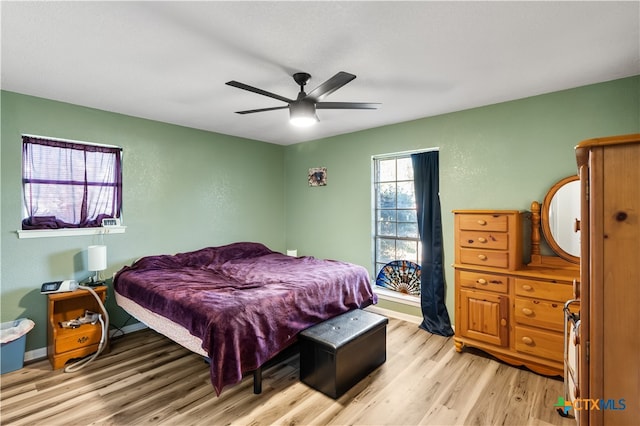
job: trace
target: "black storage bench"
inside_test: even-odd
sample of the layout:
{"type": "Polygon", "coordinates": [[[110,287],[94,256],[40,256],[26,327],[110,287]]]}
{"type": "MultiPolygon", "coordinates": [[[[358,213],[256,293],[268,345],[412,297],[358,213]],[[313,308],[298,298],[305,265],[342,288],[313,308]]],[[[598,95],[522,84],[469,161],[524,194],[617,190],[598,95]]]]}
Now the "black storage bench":
{"type": "Polygon", "coordinates": [[[386,327],[388,320],[385,316],[358,309],[340,315],[306,329],[299,334],[300,356],[300,381],[333,398],[337,398],[386,361],[386,327]]]}

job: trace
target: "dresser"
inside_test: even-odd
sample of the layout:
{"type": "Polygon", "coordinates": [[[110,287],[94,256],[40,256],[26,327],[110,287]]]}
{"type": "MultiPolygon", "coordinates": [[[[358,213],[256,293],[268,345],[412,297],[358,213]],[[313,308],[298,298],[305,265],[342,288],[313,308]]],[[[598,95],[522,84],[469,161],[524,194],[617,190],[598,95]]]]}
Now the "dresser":
{"type": "Polygon", "coordinates": [[[549,259],[539,255],[539,229],[540,205],[534,201],[532,213],[513,210],[454,210],[455,244],[455,304],[456,314],[454,342],[457,351],[461,352],[466,346],[480,349],[509,364],[526,367],[536,372],[547,375],[563,375],[564,319],[563,304],[573,297],[574,280],[578,278],[578,265],[559,259],[549,259]],[[532,262],[524,266],[523,261],[524,227],[526,223],[532,228],[532,262]]]}
{"type": "Polygon", "coordinates": [[[578,357],[578,379],[573,406],[583,408],[575,411],[576,419],[580,425],[637,425],[640,418],[640,341],[634,333],[640,324],[640,134],[627,135],[587,140],[580,143],[576,150],[582,193],[582,229],[580,275],[580,332],[576,341],[578,357]],[[596,410],[593,404],[586,401],[598,401],[596,410]]]}

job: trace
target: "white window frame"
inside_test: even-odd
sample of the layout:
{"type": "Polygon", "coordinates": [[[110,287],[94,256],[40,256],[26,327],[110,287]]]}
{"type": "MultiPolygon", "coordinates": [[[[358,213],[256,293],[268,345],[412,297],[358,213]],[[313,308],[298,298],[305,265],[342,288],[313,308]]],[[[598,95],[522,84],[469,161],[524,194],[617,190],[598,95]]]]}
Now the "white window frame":
{"type": "MultiPolygon", "coordinates": [[[[35,230],[28,230],[18,229],[16,232],[19,239],[73,236],[88,235],[120,234],[126,232],[126,226],[122,225],[115,226],[82,228],[43,229],[35,230]]],[[[22,136],[66,142],[77,144],[97,146],[122,149],[122,147],[116,145],[112,145],[90,142],[36,135],[28,134],[20,134],[22,136]]],[[[121,162],[125,161],[121,152],[121,162]]],[[[25,189],[21,184],[21,192],[25,189]]],[[[24,217],[24,212],[20,215],[24,217]]],[[[122,219],[122,211],[121,213],[121,221],[122,219]]]]}
{"type": "MultiPolygon", "coordinates": [[[[409,157],[413,154],[434,151],[439,151],[439,147],[430,148],[375,155],[371,156],[371,231],[372,251],[371,251],[373,270],[372,284],[376,291],[380,295],[384,298],[396,302],[416,306],[420,306],[417,296],[407,295],[377,286],[375,280],[379,271],[377,263],[377,247],[376,242],[377,236],[377,228],[376,181],[376,162],[379,160],[404,158],[409,157]]],[[[420,239],[418,238],[409,240],[416,240],[420,251],[420,239]]],[[[420,254],[416,263],[421,264],[420,254]]],[[[404,237],[403,240],[408,240],[404,237]]]]}

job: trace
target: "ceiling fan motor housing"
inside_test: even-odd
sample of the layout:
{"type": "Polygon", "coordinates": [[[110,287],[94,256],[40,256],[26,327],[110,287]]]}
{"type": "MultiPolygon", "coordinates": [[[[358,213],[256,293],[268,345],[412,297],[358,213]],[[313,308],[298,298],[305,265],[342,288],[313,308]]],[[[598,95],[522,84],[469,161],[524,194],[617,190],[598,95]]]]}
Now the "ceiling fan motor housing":
{"type": "Polygon", "coordinates": [[[306,85],[306,83],[310,80],[311,76],[310,74],[302,72],[298,73],[292,74],[295,81],[301,88],[306,85]]]}

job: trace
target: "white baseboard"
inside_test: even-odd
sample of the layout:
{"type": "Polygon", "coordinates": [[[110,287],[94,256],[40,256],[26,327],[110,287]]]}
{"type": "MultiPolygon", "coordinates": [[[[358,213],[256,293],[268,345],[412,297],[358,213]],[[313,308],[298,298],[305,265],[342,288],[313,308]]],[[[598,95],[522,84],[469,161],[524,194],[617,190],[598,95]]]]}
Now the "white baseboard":
{"type": "Polygon", "coordinates": [[[24,362],[34,361],[44,359],[47,357],[47,349],[45,346],[44,348],[40,348],[28,351],[25,352],[24,357],[24,362]]]}
{"type": "MultiPolygon", "coordinates": [[[[141,330],[148,328],[145,324],[139,322],[134,324],[123,327],[121,330],[126,334],[141,330]]],[[[117,334],[117,330],[111,330],[110,335],[111,336],[113,336],[116,332],[117,334]]]]}
{"type": "MultiPolygon", "coordinates": [[[[378,313],[385,316],[394,318],[417,324],[418,325],[422,324],[423,319],[420,317],[387,309],[376,306],[370,305],[364,309],[373,312],[378,313]]],[[[451,324],[452,328],[455,332],[455,325],[451,324]]]]}
{"type": "MultiPolygon", "coordinates": [[[[421,324],[422,318],[420,317],[379,307],[372,305],[364,309],[386,316],[417,324],[421,324]]],[[[25,362],[41,360],[42,359],[46,359],[47,355],[47,348],[43,347],[25,352],[24,360],[25,362]]],[[[140,322],[123,327],[121,330],[126,334],[148,328],[145,324],[140,322]]],[[[112,336],[119,331],[118,330],[110,330],[110,336],[112,336]]]]}
{"type": "Polygon", "coordinates": [[[394,318],[413,323],[418,324],[418,325],[422,323],[422,318],[412,315],[383,308],[376,306],[370,305],[364,309],[373,312],[378,313],[385,316],[394,318]]]}
{"type": "MultiPolygon", "coordinates": [[[[36,361],[48,358],[47,357],[47,347],[42,347],[44,348],[39,348],[25,352],[24,358],[24,362],[36,361]]],[[[124,334],[126,334],[141,330],[148,327],[144,324],[139,322],[131,325],[126,326],[121,329],[124,334]]],[[[119,330],[112,329],[110,332],[110,337],[119,332],[119,330]]]]}

